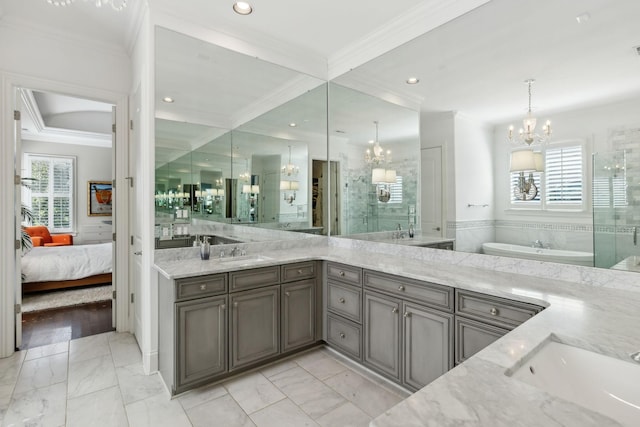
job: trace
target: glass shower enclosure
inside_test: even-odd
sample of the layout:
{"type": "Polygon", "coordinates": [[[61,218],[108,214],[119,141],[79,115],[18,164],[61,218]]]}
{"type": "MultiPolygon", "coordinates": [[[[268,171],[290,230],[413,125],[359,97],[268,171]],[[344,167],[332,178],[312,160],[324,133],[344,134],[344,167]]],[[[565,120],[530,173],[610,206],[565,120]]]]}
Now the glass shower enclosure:
{"type": "Polygon", "coordinates": [[[608,268],[616,268],[620,265],[640,257],[640,243],[638,234],[640,226],[640,201],[637,196],[640,189],[640,171],[627,166],[631,164],[638,164],[638,159],[633,158],[633,150],[620,150],[609,152],[593,154],[593,178],[592,182],[594,263],[595,267],[608,268]]]}

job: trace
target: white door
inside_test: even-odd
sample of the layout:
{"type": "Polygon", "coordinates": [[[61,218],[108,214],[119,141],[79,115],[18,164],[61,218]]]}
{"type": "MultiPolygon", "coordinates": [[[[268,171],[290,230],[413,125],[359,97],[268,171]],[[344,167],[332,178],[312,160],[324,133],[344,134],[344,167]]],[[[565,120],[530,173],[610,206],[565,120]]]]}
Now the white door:
{"type": "Polygon", "coordinates": [[[129,152],[129,173],[127,190],[129,194],[128,204],[129,210],[130,243],[129,248],[129,307],[130,311],[129,317],[134,322],[131,329],[139,341],[143,336],[142,312],[141,303],[142,263],[142,239],[141,235],[142,231],[141,216],[136,212],[137,200],[144,200],[140,183],[141,161],[142,157],[141,150],[140,131],[141,121],[140,117],[141,103],[140,85],[133,96],[130,111],[131,118],[129,152]]]}
{"type": "Polygon", "coordinates": [[[440,237],[444,236],[443,223],[443,216],[444,208],[442,194],[443,196],[442,181],[442,147],[434,147],[432,148],[421,149],[421,230],[423,235],[440,237]]]}
{"type": "MultiPolygon", "coordinates": [[[[111,163],[112,177],[116,177],[116,163],[117,159],[116,154],[116,134],[115,130],[116,118],[116,107],[112,105],[112,154],[111,163]]],[[[112,256],[113,264],[112,270],[111,293],[113,297],[116,288],[116,269],[117,265],[116,246],[116,242],[112,240],[112,256]]],[[[112,327],[116,329],[117,321],[116,323],[117,304],[116,300],[112,298],[112,327]]],[[[116,226],[116,209],[113,210],[111,231],[115,234],[116,226]]],[[[112,186],[112,200],[116,200],[115,193],[119,190],[112,186]]]]}
{"type": "MultiPolygon", "coordinates": [[[[15,269],[16,273],[15,280],[15,308],[17,306],[15,318],[15,345],[17,349],[22,345],[22,312],[21,314],[22,297],[21,262],[22,250],[20,244],[16,244],[15,259],[15,269]]],[[[20,112],[22,109],[22,101],[19,90],[15,89],[15,96],[16,102],[14,114],[14,129],[15,165],[14,176],[22,178],[22,172],[21,125],[20,112]]],[[[14,201],[15,213],[14,217],[16,242],[21,242],[22,233],[21,232],[22,210],[22,190],[21,179],[18,179],[14,188],[14,201]]]]}

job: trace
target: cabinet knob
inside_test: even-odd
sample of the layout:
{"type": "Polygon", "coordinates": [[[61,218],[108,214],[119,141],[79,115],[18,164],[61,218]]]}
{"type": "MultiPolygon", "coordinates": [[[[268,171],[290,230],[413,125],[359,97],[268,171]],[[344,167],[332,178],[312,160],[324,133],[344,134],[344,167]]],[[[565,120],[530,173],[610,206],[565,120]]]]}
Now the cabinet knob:
{"type": "Polygon", "coordinates": [[[207,285],[205,284],[201,284],[200,286],[200,290],[204,291],[205,290],[207,289],[207,285]]]}
{"type": "Polygon", "coordinates": [[[238,302],[237,301],[233,303],[234,308],[235,307],[238,307],[238,302]]]}
{"type": "Polygon", "coordinates": [[[398,312],[398,308],[396,307],[395,306],[392,310],[392,313],[396,313],[398,312]]]}
{"type": "Polygon", "coordinates": [[[226,305],[224,304],[223,303],[220,307],[221,310],[225,310],[226,309],[226,305]]]}
{"type": "Polygon", "coordinates": [[[411,317],[411,312],[405,312],[403,315],[404,319],[405,318],[411,317]]]}
{"type": "Polygon", "coordinates": [[[339,335],[341,339],[345,339],[346,337],[346,336],[342,331],[339,335]]]}
{"type": "Polygon", "coordinates": [[[399,291],[405,291],[405,289],[404,285],[400,285],[398,288],[399,291]]]}
{"type": "Polygon", "coordinates": [[[344,271],[340,271],[339,274],[339,276],[343,277],[345,276],[345,272],[344,271]]]}
{"type": "Polygon", "coordinates": [[[497,308],[493,307],[492,309],[491,307],[490,314],[494,316],[498,315],[499,312],[497,308]]]}
{"type": "Polygon", "coordinates": [[[344,304],[345,303],[345,299],[344,298],[340,298],[339,301],[339,302],[344,304]]]}
{"type": "Polygon", "coordinates": [[[285,296],[288,297],[290,296],[290,292],[286,291],[288,292],[285,292],[285,296]]]}
{"type": "Polygon", "coordinates": [[[300,269],[297,271],[299,275],[302,275],[303,274],[303,270],[301,269],[300,269]]]}

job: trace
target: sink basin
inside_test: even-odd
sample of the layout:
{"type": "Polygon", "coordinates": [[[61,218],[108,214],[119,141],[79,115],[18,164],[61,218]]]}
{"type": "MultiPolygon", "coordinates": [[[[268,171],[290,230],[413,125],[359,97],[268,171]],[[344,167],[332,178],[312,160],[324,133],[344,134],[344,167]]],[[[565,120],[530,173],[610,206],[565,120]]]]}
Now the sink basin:
{"type": "Polygon", "coordinates": [[[507,375],[543,390],[550,394],[563,398],[607,416],[625,425],[636,425],[640,419],[640,363],[635,362],[629,357],[629,362],[555,341],[553,337],[525,358],[525,363],[516,369],[507,371],[507,375]]]}
{"type": "Polygon", "coordinates": [[[234,263],[247,264],[256,262],[267,261],[271,261],[272,258],[261,255],[247,255],[243,256],[236,256],[234,257],[228,256],[218,259],[218,262],[223,263],[234,263]]]}

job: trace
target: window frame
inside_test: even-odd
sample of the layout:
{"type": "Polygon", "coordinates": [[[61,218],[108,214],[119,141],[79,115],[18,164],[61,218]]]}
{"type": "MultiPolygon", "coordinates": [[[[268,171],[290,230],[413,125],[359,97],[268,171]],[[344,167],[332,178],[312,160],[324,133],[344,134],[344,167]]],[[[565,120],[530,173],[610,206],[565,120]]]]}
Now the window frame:
{"type": "Polygon", "coordinates": [[[30,188],[23,188],[22,197],[25,205],[32,209],[32,197],[40,195],[47,198],[48,212],[47,223],[38,225],[45,225],[53,233],[71,233],[75,232],[77,215],[76,214],[77,205],[76,201],[77,187],[77,160],[76,156],[35,153],[23,153],[23,164],[25,168],[25,177],[29,178],[32,177],[32,161],[45,161],[49,163],[49,185],[46,192],[35,192],[30,188]],[[54,192],[54,181],[53,177],[54,171],[53,165],[57,161],[71,164],[71,175],[69,192],[54,192]],[[69,227],[55,227],[54,214],[54,200],[56,196],[61,197],[68,197],[69,203],[68,213],[69,217],[69,227]]]}
{"type": "MultiPolygon", "coordinates": [[[[588,183],[586,177],[588,172],[587,153],[587,141],[583,140],[573,139],[549,143],[542,147],[541,149],[545,166],[545,172],[533,172],[535,182],[538,183],[539,200],[535,199],[530,201],[514,200],[513,195],[513,185],[514,177],[518,172],[508,172],[509,194],[509,200],[510,208],[514,210],[529,210],[542,211],[551,213],[556,212],[586,212],[589,206],[588,193],[588,183]],[[547,178],[546,174],[547,166],[547,151],[571,147],[579,147],[581,155],[581,198],[580,202],[568,203],[549,202],[547,199],[547,178]]],[[[529,173],[525,171],[525,178],[528,178],[529,173]]]]}

